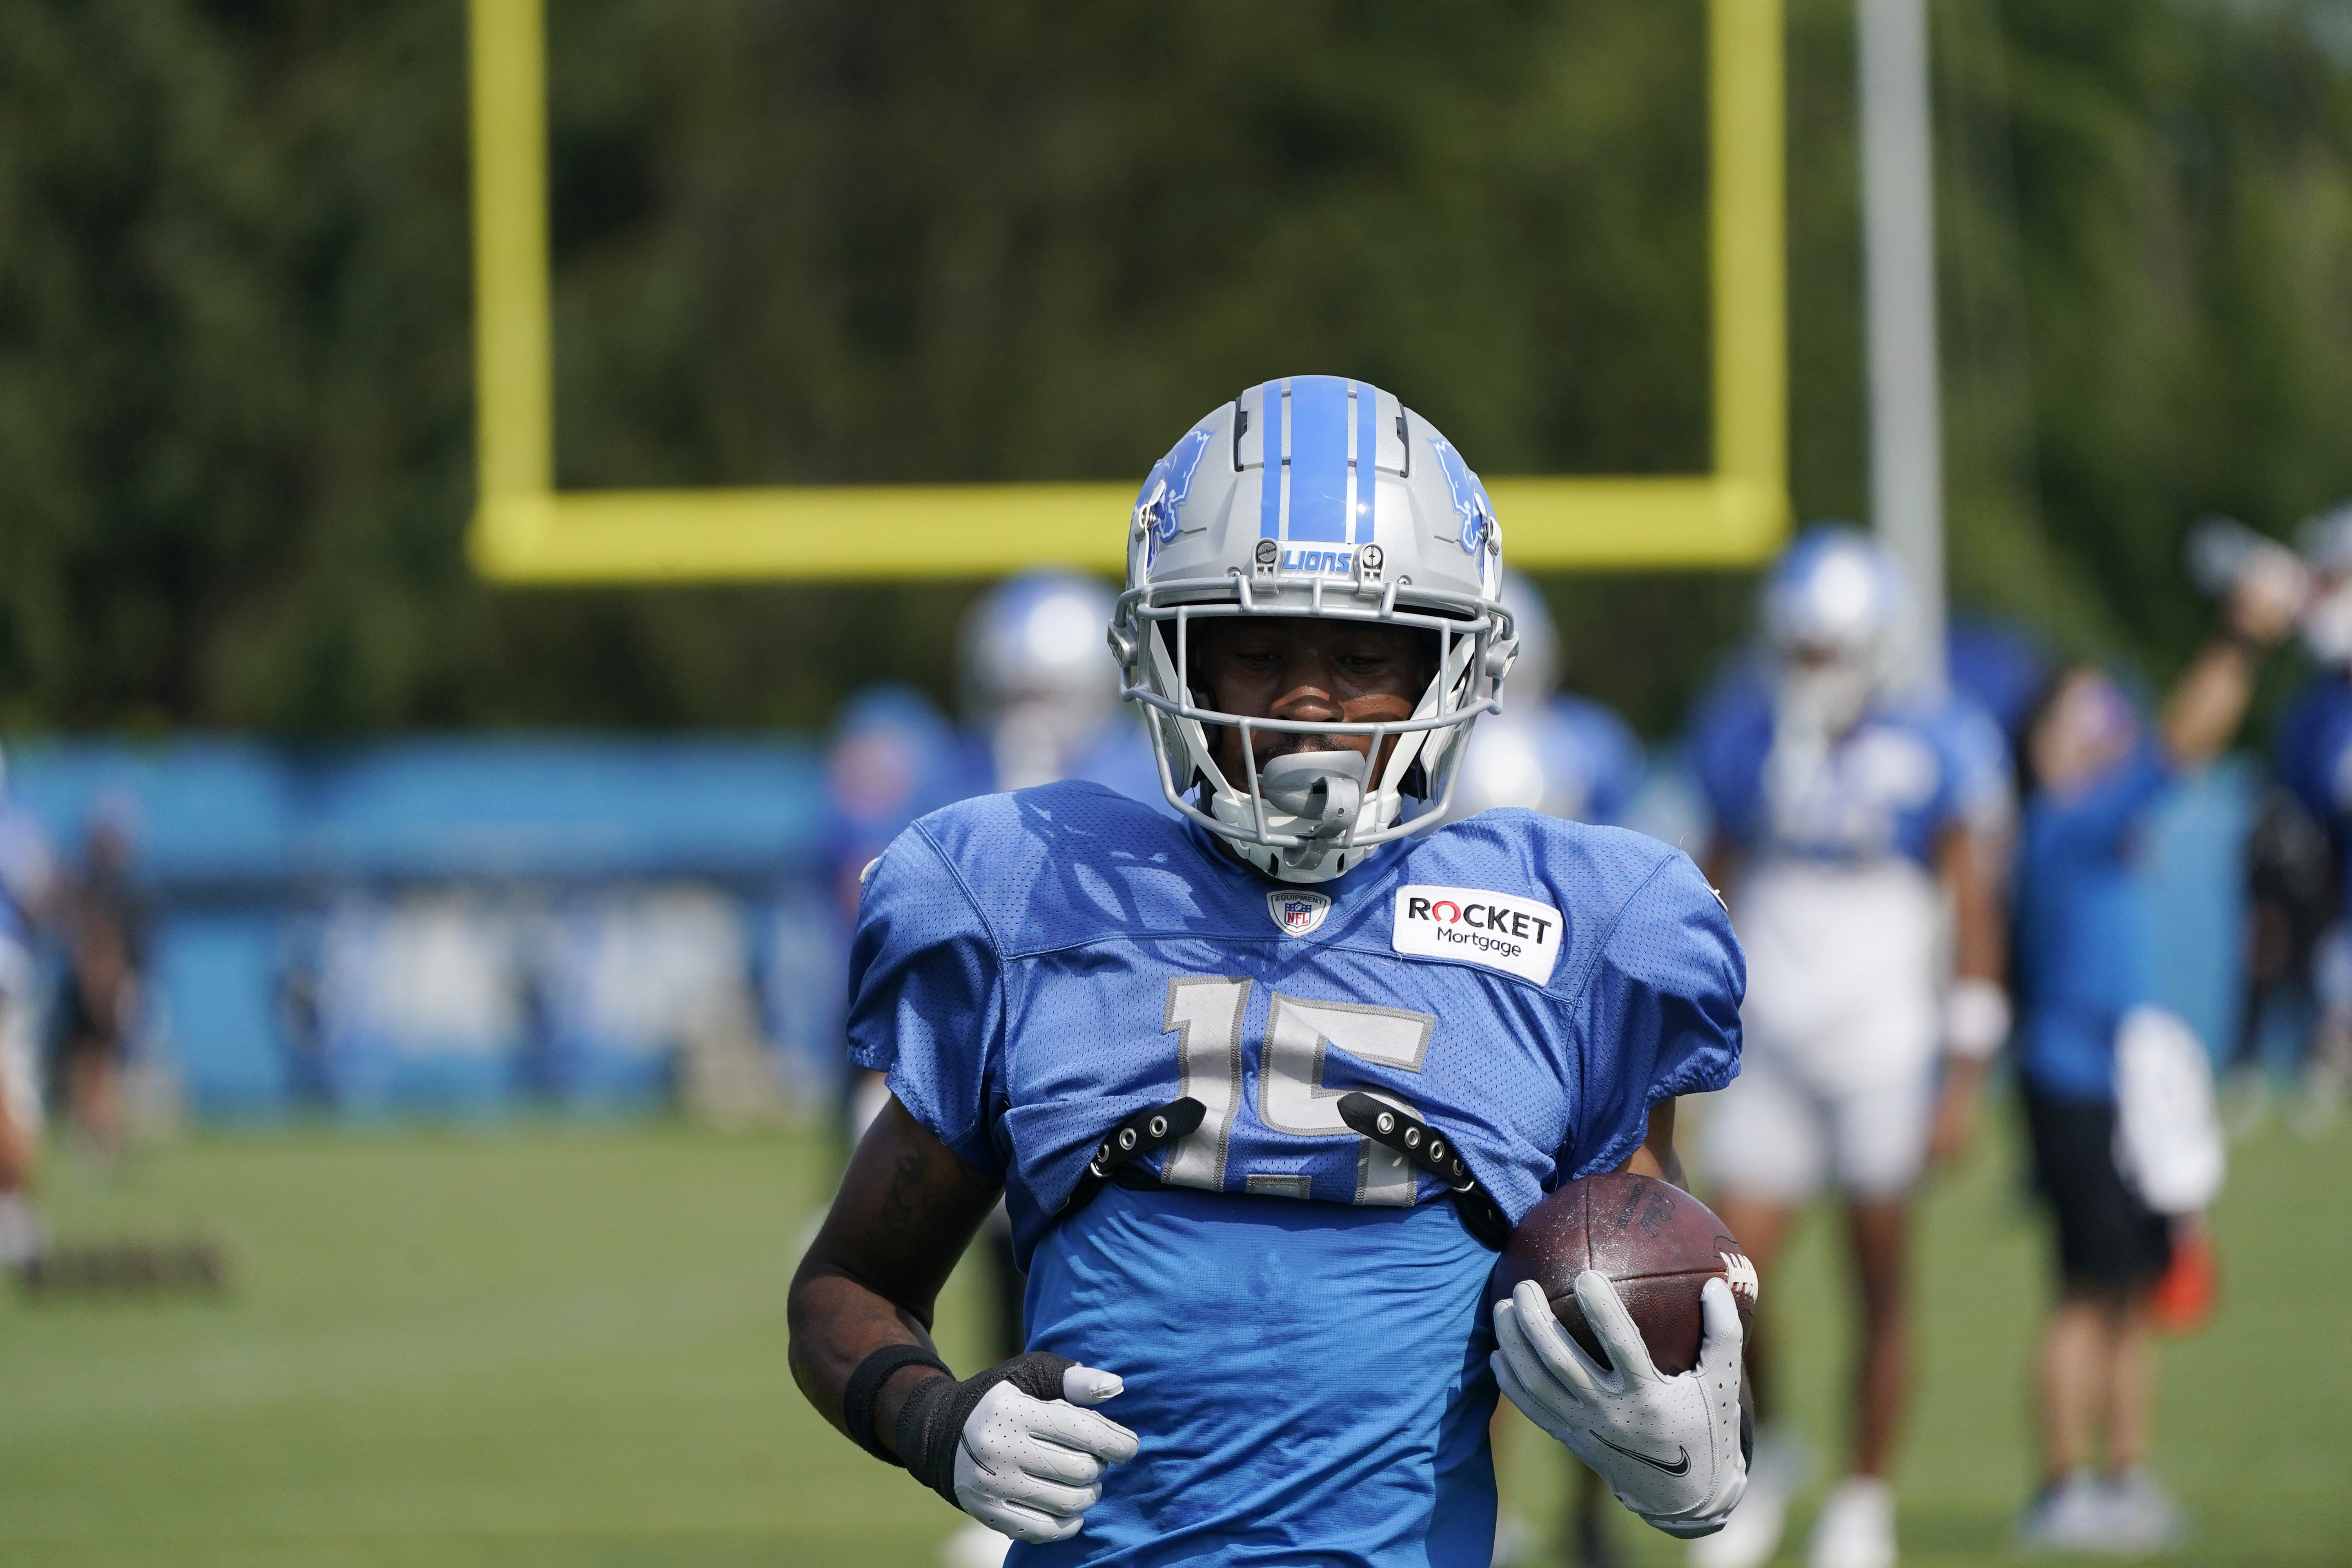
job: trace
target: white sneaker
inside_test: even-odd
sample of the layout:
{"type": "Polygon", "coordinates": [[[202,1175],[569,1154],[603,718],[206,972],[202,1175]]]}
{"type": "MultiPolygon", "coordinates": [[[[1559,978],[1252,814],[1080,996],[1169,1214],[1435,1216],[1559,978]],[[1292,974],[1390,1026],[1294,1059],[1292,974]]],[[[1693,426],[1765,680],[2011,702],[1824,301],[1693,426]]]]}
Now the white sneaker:
{"type": "Polygon", "coordinates": [[[2326,1135],[2336,1121],[2345,1095],[2344,1072],[2333,1063],[2315,1062],[2306,1069],[2286,1116],[2291,1130],[2300,1137],[2315,1141],[2326,1135]]]}
{"type": "Polygon", "coordinates": [[[1689,1568],[1759,1568],[1777,1552],[1784,1529],[1789,1503],[1804,1482],[1808,1463],[1802,1442],[1792,1433],[1769,1428],[1757,1435],[1748,1486],[1720,1531],[1692,1541],[1688,1555],[1689,1568]]]}
{"type": "Polygon", "coordinates": [[[2178,1544],[2185,1528],[2181,1511],[2149,1471],[2138,1467],[2102,1486],[2110,1549],[2126,1552],[2150,1552],[2167,1550],[2178,1544]]]}
{"type": "Polygon", "coordinates": [[[940,1568],[1002,1568],[1012,1543],[1011,1539],[971,1519],[942,1543],[940,1554],[940,1568]]]}
{"type": "Polygon", "coordinates": [[[1852,1475],[1838,1484],[1825,1499],[1811,1538],[1809,1555],[1810,1568],[1894,1568],[1897,1558],[1892,1488],[1880,1479],[1852,1475]]]}
{"type": "Polygon", "coordinates": [[[2107,1489],[2087,1469],[2074,1471],[2061,1481],[2045,1487],[2036,1495],[2018,1521],[2017,1537],[2020,1549],[2029,1552],[2085,1552],[2106,1550],[2109,1542],[2110,1496],[2107,1489]]]}
{"type": "Polygon", "coordinates": [[[38,1260],[47,1249],[47,1234],[32,1201],[19,1192],[0,1193],[0,1267],[12,1270],[24,1269],[38,1260]]]}
{"type": "Polygon", "coordinates": [[[2224,1082],[2219,1096],[2221,1121],[2227,1139],[2239,1142],[2259,1132],[2269,1116],[2272,1097],[2268,1071],[2257,1064],[2234,1068],[2224,1082]]]}

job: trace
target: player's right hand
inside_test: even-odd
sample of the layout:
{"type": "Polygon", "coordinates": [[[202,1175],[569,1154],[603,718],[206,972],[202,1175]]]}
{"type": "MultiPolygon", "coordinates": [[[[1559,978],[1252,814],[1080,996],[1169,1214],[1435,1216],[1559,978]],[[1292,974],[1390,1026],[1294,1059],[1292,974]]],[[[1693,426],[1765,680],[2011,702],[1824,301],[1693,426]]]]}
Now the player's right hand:
{"type": "Polygon", "coordinates": [[[941,1375],[920,1382],[910,1391],[898,1418],[896,1454],[912,1475],[991,1528],[1019,1540],[1041,1544],[1077,1534],[1084,1511],[1099,1500],[1105,1465],[1132,1458],[1139,1448],[1136,1434],[1088,1409],[1123,1392],[1120,1378],[1048,1352],[1029,1352],[962,1381],[941,1375]]]}
{"type": "Polygon", "coordinates": [[[1745,1492],[1748,1471],[1740,1436],[1739,1394],[1743,1335],[1730,1289],[1720,1278],[1707,1280],[1702,1290],[1703,1335],[1698,1366],[1674,1377],[1661,1375],[1638,1329],[1607,1278],[1589,1268],[1575,1280],[1576,1298],[1612,1365],[1599,1366],[1564,1331],[1538,1283],[1525,1280],[1494,1310],[1499,1347],[1490,1361],[1503,1392],[1516,1406],[1601,1475],[1624,1506],[1664,1532],[1686,1537],[1714,1533],[1745,1492]]]}
{"type": "Polygon", "coordinates": [[[1105,1465],[1132,1458],[1139,1448],[1136,1434],[1084,1406],[1100,1404],[1123,1391],[1123,1382],[1114,1374],[1074,1363],[1062,1373],[1062,1397],[1041,1400],[1008,1381],[999,1383],[983,1395],[964,1424],[954,1462],[955,1498],[965,1510],[992,1528],[1016,1540],[1038,1543],[1061,1541],[1079,1532],[1083,1512],[1099,1500],[1105,1465]]]}

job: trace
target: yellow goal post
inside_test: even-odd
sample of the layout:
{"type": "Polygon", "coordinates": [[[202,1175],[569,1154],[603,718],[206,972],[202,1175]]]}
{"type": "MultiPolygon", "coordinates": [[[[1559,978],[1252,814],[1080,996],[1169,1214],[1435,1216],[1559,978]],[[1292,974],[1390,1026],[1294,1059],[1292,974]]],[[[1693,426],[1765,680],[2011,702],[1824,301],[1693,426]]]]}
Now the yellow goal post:
{"type": "MultiPolygon", "coordinates": [[[[573,584],[985,576],[1046,563],[1119,572],[1135,481],[561,490],[555,487],[544,16],[541,0],[469,0],[478,499],[467,542],[472,563],[487,579],[508,584],[573,584]]],[[[1655,476],[1497,476],[1486,481],[1517,565],[1539,570],[1701,567],[1754,563],[1770,554],[1788,532],[1782,0],[1708,0],[1708,55],[1712,473],[1655,476]]]]}

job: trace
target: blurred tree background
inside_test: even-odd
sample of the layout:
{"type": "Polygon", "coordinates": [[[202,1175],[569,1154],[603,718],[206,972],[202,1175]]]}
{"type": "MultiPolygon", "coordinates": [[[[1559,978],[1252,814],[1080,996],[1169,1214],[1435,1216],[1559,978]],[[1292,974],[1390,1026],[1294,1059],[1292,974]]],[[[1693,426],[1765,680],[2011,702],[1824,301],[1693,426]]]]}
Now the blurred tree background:
{"type": "MultiPolygon", "coordinates": [[[[1486,471],[1678,471],[1706,460],[1704,58],[1700,2],[1308,0],[1144,7],[783,0],[550,0],[560,468],[566,485],[1135,476],[1202,410],[1265,375],[1318,369],[1379,380],[1439,423],[1486,471]]],[[[470,723],[814,725],[855,680],[890,674],[944,691],[953,619],[973,584],[614,591],[490,590],[464,563],[472,437],[463,26],[460,0],[24,0],[0,9],[0,712],[7,728],[239,726],[297,734],[470,723]]],[[[2166,671],[2203,624],[2179,552],[2191,519],[2219,509],[2278,532],[2352,486],[2352,7],[2338,0],[1934,0],[1953,584],[1962,605],[2030,620],[2063,644],[2166,671]]],[[[1865,497],[1851,0],[1790,3],[1793,482],[1802,515],[1859,515],[1865,497]]],[[[1750,584],[1738,573],[1555,579],[1575,680],[1659,735],[1746,627],[1750,584]]]]}

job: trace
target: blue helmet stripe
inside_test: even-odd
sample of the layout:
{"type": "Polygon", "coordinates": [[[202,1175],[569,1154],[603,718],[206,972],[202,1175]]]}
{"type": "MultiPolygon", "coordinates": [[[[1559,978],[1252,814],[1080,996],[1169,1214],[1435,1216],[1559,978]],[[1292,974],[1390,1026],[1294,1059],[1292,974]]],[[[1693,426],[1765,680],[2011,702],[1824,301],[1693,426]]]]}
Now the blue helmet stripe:
{"type": "Polygon", "coordinates": [[[1300,376],[1290,381],[1290,477],[1284,538],[1290,542],[1343,544],[1351,542],[1349,479],[1349,382],[1334,376],[1300,376]]]}
{"type": "Polygon", "coordinates": [[[1374,500],[1376,489],[1378,442],[1377,412],[1380,394],[1369,384],[1354,383],[1356,415],[1356,438],[1353,445],[1348,539],[1350,544],[1373,542],[1374,500]]]}
{"type": "Polygon", "coordinates": [[[1261,385],[1257,416],[1260,422],[1261,477],[1261,538],[1274,540],[1282,538],[1282,491],[1286,471],[1284,464],[1283,383],[1270,380],[1261,385]]]}

